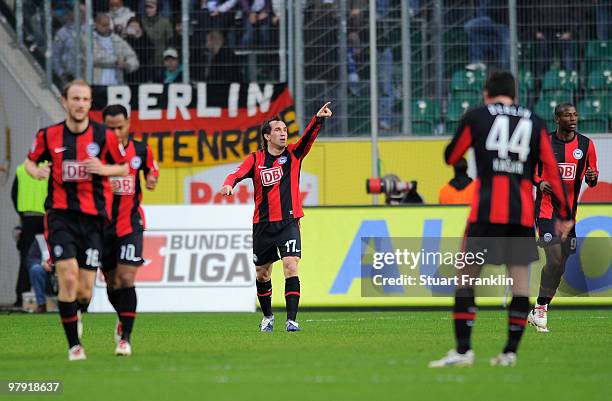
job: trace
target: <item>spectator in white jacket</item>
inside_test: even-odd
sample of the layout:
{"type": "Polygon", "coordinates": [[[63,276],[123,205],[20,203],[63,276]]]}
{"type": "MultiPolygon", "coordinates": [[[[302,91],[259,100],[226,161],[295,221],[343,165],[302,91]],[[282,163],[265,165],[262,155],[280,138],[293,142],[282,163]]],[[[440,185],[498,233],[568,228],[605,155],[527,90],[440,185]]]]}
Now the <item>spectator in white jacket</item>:
{"type": "MultiPolygon", "coordinates": [[[[109,15],[104,13],[100,13],[96,16],[95,23],[95,30],[93,34],[93,84],[98,85],[118,85],[124,83],[124,73],[129,73],[139,69],[139,61],[137,55],[127,42],[119,36],[113,33],[111,29],[111,21],[109,15]]],[[[85,40],[82,45],[85,46],[85,40]]]]}
{"type": "Polygon", "coordinates": [[[124,6],[123,0],[109,0],[109,11],[108,15],[110,16],[112,24],[112,28],[115,33],[121,36],[130,18],[135,17],[135,13],[127,7],[124,6]]]}

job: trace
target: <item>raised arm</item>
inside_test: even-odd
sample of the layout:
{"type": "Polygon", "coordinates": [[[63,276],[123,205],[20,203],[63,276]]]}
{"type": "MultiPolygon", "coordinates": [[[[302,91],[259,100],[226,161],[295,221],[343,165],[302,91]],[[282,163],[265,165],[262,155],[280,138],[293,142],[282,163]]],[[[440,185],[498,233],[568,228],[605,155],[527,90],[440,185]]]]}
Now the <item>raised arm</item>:
{"type": "Polygon", "coordinates": [[[329,106],[332,102],[326,102],[316,114],[307,126],[304,132],[295,145],[290,145],[289,149],[300,159],[302,159],[307,155],[311,148],[325,119],[329,118],[333,115],[329,106]]]}

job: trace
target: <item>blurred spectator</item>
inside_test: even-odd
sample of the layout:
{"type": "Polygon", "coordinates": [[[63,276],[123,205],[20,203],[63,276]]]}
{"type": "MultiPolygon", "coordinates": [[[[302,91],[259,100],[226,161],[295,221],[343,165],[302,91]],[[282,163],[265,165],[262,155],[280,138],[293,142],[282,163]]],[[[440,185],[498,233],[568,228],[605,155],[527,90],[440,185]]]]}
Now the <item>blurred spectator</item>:
{"type": "Polygon", "coordinates": [[[31,177],[25,170],[23,162],[17,167],[15,176],[11,190],[11,197],[15,211],[19,214],[21,227],[21,232],[17,241],[17,245],[20,255],[20,262],[18,278],[16,288],[16,299],[15,306],[22,307],[22,293],[29,291],[30,287],[27,266],[27,255],[31,245],[34,241],[36,235],[44,232],[44,215],[45,211],[44,204],[47,194],[48,180],[37,180],[31,177]]]}
{"type": "Polygon", "coordinates": [[[141,21],[138,17],[132,17],[128,22],[124,34],[125,41],[130,45],[137,55],[140,66],[138,70],[125,74],[125,82],[129,84],[138,84],[144,82],[152,81],[154,68],[153,64],[154,54],[154,47],[153,43],[147,35],[141,21]]]}
{"type": "Polygon", "coordinates": [[[172,48],[167,48],[163,53],[163,63],[164,67],[162,71],[159,75],[157,81],[165,84],[178,83],[182,83],[183,79],[183,67],[179,60],[179,55],[176,49],[172,48]]]}
{"type": "Polygon", "coordinates": [[[360,75],[360,71],[364,64],[365,59],[365,50],[358,33],[354,31],[347,34],[347,68],[348,72],[349,88],[351,95],[358,96],[360,93],[359,83],[361,80],[360,75]]]}
{"type": "Polygon", "coordinates": [[[530,40],[535,40],[535,64],[534,69],[536,78],[538,81],[551,66],[554,54],[557,50],[560,54],[561,68],[570,71],[575,70],[576,52],[575,52],[578,27],[584,25],[584,7],[575,2],[573,5],[561,4],[556,0],[540,0],[530,5],[530,12],[526,15],[532,19],[526,23],[530,28],[530,40]]]}
{"type": "MultiPolygon", "coordinates": [[[[62,80],[62,85],[76,78],[76,67],[77,47],[79,42],[76,38],[76,25],[74,19],[75,18],[74,9],[67,14],[67,23],[57,31],[53,43],[53,67],[54,73],[62,80]]],[[[81,33],[85,33],[85,20],[86,22],[85,5],[80,5],[81,11],[80,10],[81,21],[81,33]]]]}
{"type": "Polygon", "coordinates": [[[473,198],[474,186],[473,181],[467,174],[468,165],[465,158],[461,158],[453,167],[454,171],[454,177],[446,184],[440,188],[439,195],[439,204],[470,204],[473,198]]]}
{"type": "Polygon", "coordinates": [[[242,82],[241,64],[239,59],[233,51],[225,46],[224,37],[220,31],[212,31],[207,34],[206,39],[207,56],[203,70],[202,80],[208,82],[242,82]]]}
{"type": "Polygon", "coordinates": [[[124,6],[123,0],[109,0],[109,15],[111,19],[112,23],[112,28],[115,33],[121,35],[127,24],[130,19],[135,16],[135,13],[128,8],[124,6]]]}
{"type": "Polygon", "coordinates": [[[270,29],[272,13],[272,6],[270,0],[241,0],[240,3],[243,14],[242,18],[244,27],[244,33],[240,42],[241,46],[247,47],[255,45],[267,45],[270,41],[270,29]]]}
{"type": "Polygon", "coordinates": [[[29,276],[35,295],[37,306],[35,313],[43,313],[47,312],[46,303],[46,295],[53,295],[57,293],[57,288],[53,270],[49,263],[50,259],[48,248],[43,234],[37,234],[30,247],[27,257],[27,263],[29,276]]]}
{"type": "Polygon", "coordinates": [[[596,9],[596,13],[597,39],[601,41],[608,41],[610,38],[609,31],[612,24],[612,0],[595,0],[596,9]]]}
{"type": "MultiPolygon", "coordinates": [[[[112,33],[110,17],[106,14],[100,13],[96,16],[95,23],[95,29],[93,35],[93,84],[102,85],[115,85],[124,83],[124,73],[129,73],[138,69],[139,65],[138,57],[134,51],[126,41],[116,34],[112,33]]],[[[83,40],[83,47],[85,47],[85,40],[83,40]]]]}
{"type": "Polygon", "coordinates": [[[488,52],[494,55],[501,68],[505,69],[509,69],[509,36],[507,2],[504,0],[480,0],[476,17],[467,21],[464,27],[466,33],[468,37],[470,63],[465,68],[469,70],[485,70],[486,66],[484,63],[486,53],[488,52]]]}
{"type": "Polygon", "coordinates": [[[390,19],[391,7],[391,0],[376,0],[376,16],[378,28],[377,33],[379,46],[378,53],[378,80],[380,88],[379,99],[379,127],[383,130],[390,130],[393,126],[392,116],[393,112],[394,95],[393,76],[393,51],[391,47],[393,42],[391,38],[391,17],[390,19]]]}
{"type": "Polygon", "coordinates": [[[162,53],[167,48],[169,40],[172,36],[172,27],[168,19],[168,18],[158,15],[158,4],[157,0],[145,0],[144,4],[145,8],[145,15],[141,21],[147,35],[154,44],[154,64],[159,65],[163,60],[162,53]]]}
{"type": "Polygon", "coordinates": [[[235,16],[235,8],[238,3],[238,0],[221,0],[217,1],[207,0],[192,0],[195,17],[197,24],[197,30],[203,38],[210,30],[218,30],[224,32],[233,25],[235,16]]]}
{"type": "MultiPolygon", "coordinates": [[[[159,15],[168,19],[172,19],[174,14],[180,13],[181,7],[181,0],[157,0],[159,15]]],[[[130,7],[134,10],[137,10],[138,15],[145,15],[146,11],[146,0],[137,0],[138,3],[137,7],[130,7]]]]}
{"type": "Polygon", "coordinates": [[[277,27],[279,25],[280,19],[284,13],[284,8],[285,10],[286,5],[284,0],[271,0],[272,10],[273,14],[272,19],[271,21],[273,26],[277,27]]]}

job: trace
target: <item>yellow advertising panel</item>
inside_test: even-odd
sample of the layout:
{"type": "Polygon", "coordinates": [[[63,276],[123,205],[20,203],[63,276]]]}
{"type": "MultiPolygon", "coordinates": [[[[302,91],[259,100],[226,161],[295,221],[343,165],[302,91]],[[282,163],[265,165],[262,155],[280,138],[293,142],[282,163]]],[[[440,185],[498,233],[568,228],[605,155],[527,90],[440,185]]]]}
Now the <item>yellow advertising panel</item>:
{"type": "MultiPolygon", "coordinates": [[[[394,206],[388,207],[327,207],[307,208],[301,222],[302,244],[302,260],[300,264],[300,277],[302,292],[300,305],[312,307],[386,306],[435,305],[452,305],[452,297],[361,297],[361,237],[433,237],[458,238],[462,237],[469,208],[461,206],[394,206]]],[[[560,297],[554,302],[560,304],[612,303],[612,254],[608,252],[599,253],[605,260],[594,263],[589,262],[590,250],[578,248],[577,254],[570,258],[562,286],[574,288],[578,291],[596,287],[600,290],[591,293],[591,297],[560,297]],[[581,270],[571,271],[572,257],[582,264],[581,270]],[[601,285],[602,279],[607,284],[601,285]]],[[[576,230],[579,236],[602,236],[612,251],[612,208],[608,205],[580,205],[576,230]]],[[[282,270],[278,263],[273,278],[276,287],[273,293],[273,304],[278,307],[284,306],[283,290],[277,286],[283,282],[282,270]]],[[[540,261],[531,265],[531,294],[538,288],[541,269],[544,263],[544,254],[540,250],[540,261]]],[[[501,298],[482,298],[479,304],[501,304],[501,298]]],[[[490,269],[503,269],[496,267],[486,267],[490,269]]]]}

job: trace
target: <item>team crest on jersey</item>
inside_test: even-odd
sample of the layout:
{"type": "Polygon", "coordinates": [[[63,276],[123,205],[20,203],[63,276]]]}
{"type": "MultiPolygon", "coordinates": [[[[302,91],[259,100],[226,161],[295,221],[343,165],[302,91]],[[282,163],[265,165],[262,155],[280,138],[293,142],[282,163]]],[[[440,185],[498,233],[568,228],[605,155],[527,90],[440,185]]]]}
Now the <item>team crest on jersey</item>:
{"type": "Polygon", "coordinates": [[[583,152],[582,150],[577,148],[573,152],[573,157],[578,160],[580,160],[583,156],[583,152]]]}
{"type": "Polygon", "coordinates": [[[286,163],[287,159],[287,157],[286,156],[282,156],[278,159],[278,163],[282,165],[282,164],[286,163]]]}
{"type": "Polygon", "coordinates": [[[91,157],[96,157],[100,152],[100,148],[98,144],[94,142],[90,143],[89,143],[86,148],[86,153],[91,157]]]}
{"type": "Polygon", "coordinates": [[[545,242],[550,242],[552,239],[553,238],[551,233],[545,233],[543,237],[545,242]]]}
{"type": "Polygon", "coordinates": [[[142,163],[142,161],[140,157],[138,156],[134,156],[131,160],[130,162],[130,166],[134,169],[136,170],[139,169],[142,163]]]}
{"type": "Polygon", "coordinates": [[[54,253],[56,257],[58,257],[62,256],[63,252],[63,247],[60,245],[55,245],[54,248],[54,253]]]}

